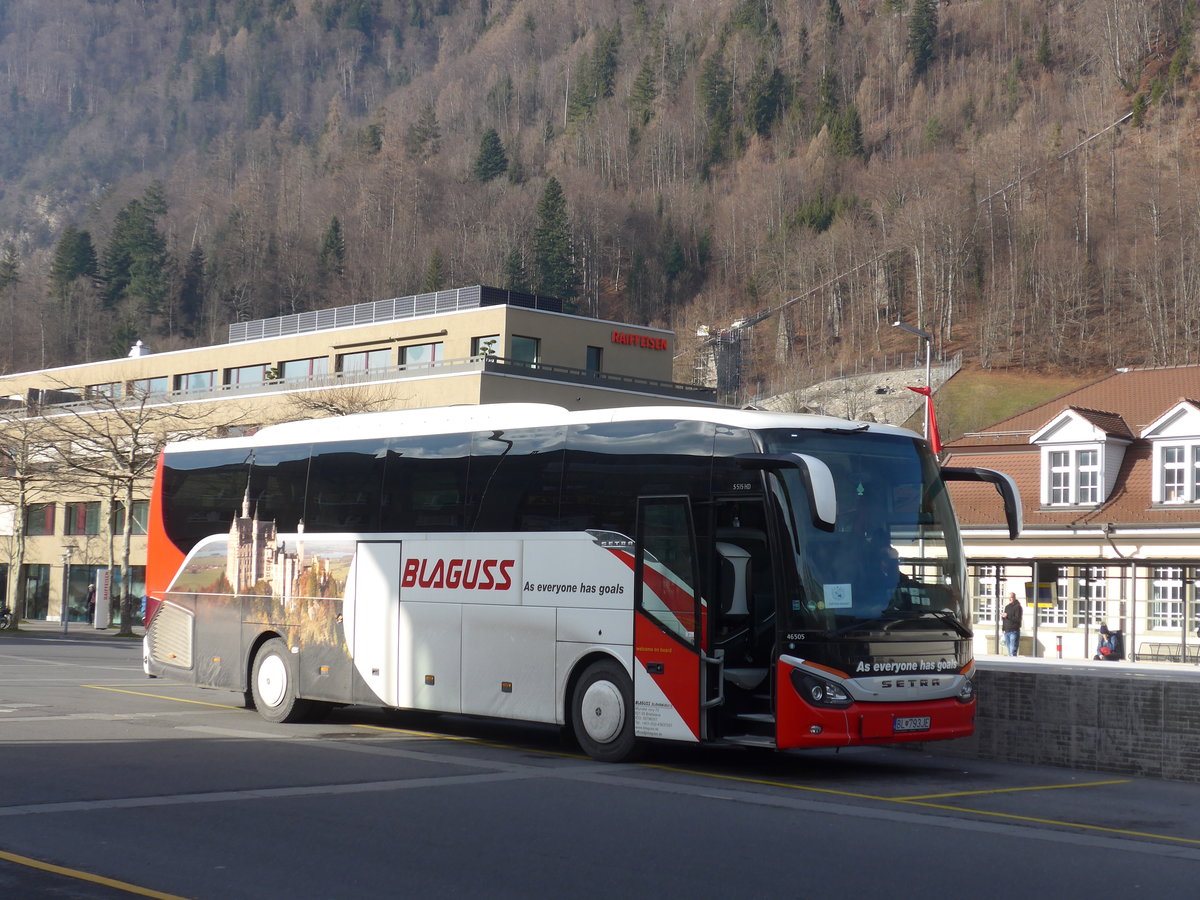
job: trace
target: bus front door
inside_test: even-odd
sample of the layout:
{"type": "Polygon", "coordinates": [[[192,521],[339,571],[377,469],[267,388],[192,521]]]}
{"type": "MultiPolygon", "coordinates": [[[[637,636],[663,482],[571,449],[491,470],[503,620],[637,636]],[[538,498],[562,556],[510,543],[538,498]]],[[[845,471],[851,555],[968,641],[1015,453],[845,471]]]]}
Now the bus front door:
{"type": "Polygon", "coordinates": [[[634,685],[635,733],[640,737],[653,737],[697,742],[706,736],[701,714],[705,672],[701,657],[707,618],[700,598],[695,534],[688,497],[639,497],[635,573],[634,685]]]}

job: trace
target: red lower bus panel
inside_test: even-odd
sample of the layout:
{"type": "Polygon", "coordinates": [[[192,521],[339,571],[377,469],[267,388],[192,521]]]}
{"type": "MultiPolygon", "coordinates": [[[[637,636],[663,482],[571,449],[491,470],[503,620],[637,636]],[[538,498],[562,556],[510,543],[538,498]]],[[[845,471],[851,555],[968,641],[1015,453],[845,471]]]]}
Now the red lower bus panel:
{"type": "Polygon", "coordinates": [[[965,737],[973,734],[976,702],[962,703],[953,698],[914,702],[880,703],[854,703],[843,709],[819,708],[807,703],[797,694],[786,674],[790,667],[781,667],[779,680],[776,737],[778,749],[827,747],[882,743],[917,742],[965,737]],[[930,717],[930,726],[927,730],[894,732],[894,723],[897,718],[930,717]]]}

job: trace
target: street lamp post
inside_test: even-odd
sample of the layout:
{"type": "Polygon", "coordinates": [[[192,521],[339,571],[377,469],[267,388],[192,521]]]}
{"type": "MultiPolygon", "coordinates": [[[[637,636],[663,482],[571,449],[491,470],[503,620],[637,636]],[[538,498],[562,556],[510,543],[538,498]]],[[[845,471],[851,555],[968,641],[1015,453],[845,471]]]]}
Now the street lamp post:
{"type": "Polygon", "coordinates": [[[63,558],[63,577],[62,610],[61,614],[62,624],[62,631],[65,635],[68,631],[69,616],[70,612],[69,601],[70,579],[71,560],[73,548],[68,547],[64,549],[63,558]]]}
{"type": "MultiPolygon", "coordinates": [[[[925,358],[925,386],[930,392],[930,397],[932,396],[931,373],[931,355],[932,335],[928,332],[897,321],[892,323],[893,326],[922,338],[925,342],[926,353],[925,358]]],[[[924,436],[928,441],[930,429],[930,403],[926,401],[924,419],[924,436]]]]}

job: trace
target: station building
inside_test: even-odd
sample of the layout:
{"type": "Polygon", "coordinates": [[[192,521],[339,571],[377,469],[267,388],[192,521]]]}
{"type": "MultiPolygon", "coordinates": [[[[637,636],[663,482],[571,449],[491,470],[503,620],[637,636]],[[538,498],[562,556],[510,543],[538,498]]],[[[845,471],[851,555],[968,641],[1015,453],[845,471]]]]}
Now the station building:
{"type": "Polygon", "coordinates": [[[991,489],[959,482],[950,486],[971,568],[973,618],[978,652],[996,652],[1000,636],[998,611],[1012,592],[1023,606],[1022,655],[1091,660],[1097,653],[1100,626],[1120,632],[1126,660],[1200,663],[1200,388],[1200,366],[1122,369],[1108,376],[948,444],[946,465],[990,467],[1012,476],[1021,492],[1025,525],[1019,540],[1009,542],[999,501],[991,489]]]}
{"type": "MultiPolygon", "coordinates": [[[[117,570],[126,509],[112,483],[81,472],[78,479],[60,469],[49,479],[35,479],[23,505],[15,500],[20,436],[36,423],[61,442],[104,429],[147,432],[150,443],[199,434],[242,435],[270,423],[362,411],[522,401],[550,403],[570,409],[655,405],[717,405],[713,389],[672,381],[675,340],[673,332],[568,313],[560,299],[476,286],[231,324],[226,343],[157,354],[140,342],[123,358],[0,376],[0,599],[11,599],[24,619],[85,621],[88,585],[117,570]],[[17,528],[24,529],[25,549],[19,568],[14,562],[17,528]]],[[[141,467],[132,504],[132,586],[135,597],[144,594],[145,530],[152,467],[141,467]]]]}

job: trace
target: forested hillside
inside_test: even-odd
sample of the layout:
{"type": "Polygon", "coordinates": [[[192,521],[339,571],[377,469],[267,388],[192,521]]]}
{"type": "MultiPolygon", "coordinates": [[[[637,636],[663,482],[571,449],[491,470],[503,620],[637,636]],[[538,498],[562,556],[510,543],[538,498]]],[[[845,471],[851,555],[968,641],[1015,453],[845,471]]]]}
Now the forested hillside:
{"type": "Polygon", "coordinates": [[[755,383],[776,390],[804,380],[808,367],[918,347],[890,323],[901,318],[983,366],[1093,367],[1200,360],[1200,207],[1196,64],[1192,56],[1196,0],[676,0],[0,0],[0,371],[121,355],[136,338],[159,350],[223,340],[226,322],[481,282],[570,296],[581,312],[676,328],[682,349],[678,377],[688,379],[695,332],[773,309],[753,330],[755,383]]]}

